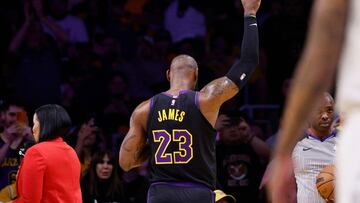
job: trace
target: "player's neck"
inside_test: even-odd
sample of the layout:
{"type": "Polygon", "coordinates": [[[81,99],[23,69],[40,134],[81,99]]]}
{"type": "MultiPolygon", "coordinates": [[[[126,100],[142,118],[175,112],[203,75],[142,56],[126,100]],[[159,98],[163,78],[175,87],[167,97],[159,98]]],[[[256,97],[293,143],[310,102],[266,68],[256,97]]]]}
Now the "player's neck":
{"type": "Polygon", "coordinates": [[[194,89],[191,86],[191,85],[183,83],[184,84],[181,84],[171,85],[170,89],[167,92],[174,95],[174,94],[176,95],[181,91],[185,90],[189,90],[194,89]]]}

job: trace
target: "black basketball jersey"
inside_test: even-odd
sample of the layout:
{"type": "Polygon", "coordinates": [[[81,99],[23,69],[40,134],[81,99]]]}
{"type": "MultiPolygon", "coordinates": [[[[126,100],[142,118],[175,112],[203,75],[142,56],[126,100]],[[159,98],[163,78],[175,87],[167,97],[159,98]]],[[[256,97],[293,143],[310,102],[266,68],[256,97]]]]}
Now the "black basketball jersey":
{"type": "Polygon", "coordinates": [[[150,146],[151,153],[150,158],[151,176],[150,178],[151,182],[192,182],[204,184],[214,190],[216,179],[216,157],[215,142],[216,132],[200,111],[198,103],[198,92],[188,90],[180,92],[178,96],[173,96],[166,93],[161,93],[155,96],[151,99],[150,110],[147,126],[147,134],[150,146]]]}

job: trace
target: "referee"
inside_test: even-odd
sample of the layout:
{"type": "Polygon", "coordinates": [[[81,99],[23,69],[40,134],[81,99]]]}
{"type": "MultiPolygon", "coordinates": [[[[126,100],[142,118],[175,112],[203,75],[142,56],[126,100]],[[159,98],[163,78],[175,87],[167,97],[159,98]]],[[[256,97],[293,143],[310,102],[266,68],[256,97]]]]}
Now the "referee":
{"type": "Polygon", "coordinates": [[[294,171],[297,187],[297,203],[324,203],[326,202],[319,194],[316,187],[316,177],[325,166],[330,164],[334,164],[337,136],[336,138],[337,131],[332,129],[331,125],[333,121],[333,117],[334,101],[331,95],[325,92],[321,104],[310,120],[308,129],[305,132],[305,137],[297,143],[292,155],[294,166],[294,171]]]}

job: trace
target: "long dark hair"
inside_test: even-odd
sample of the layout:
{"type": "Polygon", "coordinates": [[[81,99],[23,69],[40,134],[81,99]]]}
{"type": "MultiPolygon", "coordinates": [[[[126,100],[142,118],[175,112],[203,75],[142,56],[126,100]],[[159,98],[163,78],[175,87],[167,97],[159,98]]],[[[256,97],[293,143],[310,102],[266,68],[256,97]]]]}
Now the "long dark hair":
{"type": "Polygon", "coordinates": [[[96,172],[96,168],[97,164],[103,162],[103,158],[107,155],[110,161],[110,164],[112,164],[113,168],[111,175],[107,181],[108,183],[108,187],[106,195],[105,193],[106,198],[117,199],[119,199],[119,197],[123,197],[123,191],[122,186],[119,175],[118,169],[118,165],[115,157],[111,152],[110,150],[101,150],[97,152],[96,152],[93,157],[90,166],[89,174],[89,178],[90,182],[89,181],[90,195],[96,197],[97,197],[101,195],[99,191],[100,191],[99,185],[101,180],[98,177],[96,172]]]}
{"type": "Polygon", "coordinates": [[[39,141],[40,142],[50,140],[52,140],[56,138],[65,136],[71,126],[71,121],[70,117],[67,112],[64,108],[56,104],[48,104],[42,106],[35,110],[35,113],[40,124],[39,141]]]}

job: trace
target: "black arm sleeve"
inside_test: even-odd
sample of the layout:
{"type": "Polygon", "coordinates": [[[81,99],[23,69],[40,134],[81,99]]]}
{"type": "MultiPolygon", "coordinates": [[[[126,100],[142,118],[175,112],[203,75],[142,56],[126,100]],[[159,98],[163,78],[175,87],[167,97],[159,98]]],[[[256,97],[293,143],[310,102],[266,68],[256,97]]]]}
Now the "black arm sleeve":
{"type": "Polygon", "coordinates": [[[259,47],[258,30],[256,17],[252,16],[245,16],[244,19],[244,31],[241,50],[241,57],[239,61],[234,64],[226,75],[232,81],[238,86],[239,90],[244,86],[250,77],[251,73],[255,70],[259,61],[259,47]]]}

